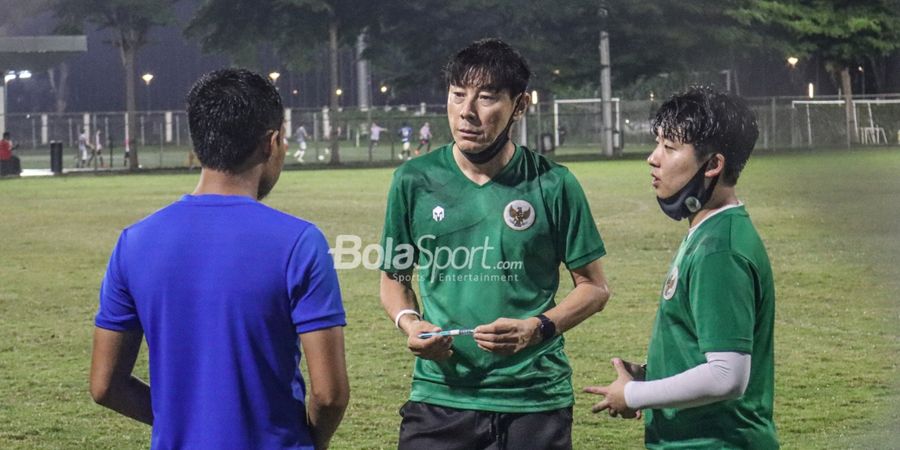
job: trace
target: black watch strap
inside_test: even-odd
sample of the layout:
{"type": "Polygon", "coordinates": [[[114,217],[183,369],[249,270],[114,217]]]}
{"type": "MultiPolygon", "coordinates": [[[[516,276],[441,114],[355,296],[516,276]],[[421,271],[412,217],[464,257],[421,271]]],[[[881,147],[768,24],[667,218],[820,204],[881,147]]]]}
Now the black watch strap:
{"type": "Polygon", "coordinates": [[[536,316],[540,321],[540,330],[542,338],[545,341],[553,338],[556,334],[556,327],[555,323],[542,313],[536,316]]]}

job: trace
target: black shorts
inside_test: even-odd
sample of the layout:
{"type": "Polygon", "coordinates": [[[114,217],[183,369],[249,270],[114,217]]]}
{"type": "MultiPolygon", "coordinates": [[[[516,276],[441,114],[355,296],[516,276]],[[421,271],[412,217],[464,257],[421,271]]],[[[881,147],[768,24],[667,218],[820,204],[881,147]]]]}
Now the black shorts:
{"type": "Polygon", "coordinates": [[[466,450],[482,449],[487,450],[571,450],[572,407],[533,413],[503,413],[449,408],[418,402],[409,401],[399,410],[402,418],[398,450],[449,450],[453,449],[466,450]]]}

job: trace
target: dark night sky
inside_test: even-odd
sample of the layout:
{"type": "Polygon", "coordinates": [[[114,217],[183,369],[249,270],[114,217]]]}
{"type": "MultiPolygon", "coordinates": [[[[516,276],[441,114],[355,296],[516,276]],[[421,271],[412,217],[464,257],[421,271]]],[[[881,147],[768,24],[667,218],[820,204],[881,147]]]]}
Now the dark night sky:
{"type": "MultiPolygon", "coordinates": [[[[231,59],[225,55],[203,54],[198,43],[184,38],[183,29],[199,6],[201,0],[184,0],[175,4],[176,23],[168,27],[151,29],[148,39],[149,43],[139,51],[136,66],[136,99],[139,110],[149,109],[156,110],[183,110],[185,96],[190,87],[203,73],[231,65],[231,59]],[[154,77],[148,89],[140,77],[145,72],[153,73],[154,77]]],[[[67,112],[90,112],[121,111],[125,109],[124,71],[118,49],[110,43],[111,31],[97,30],[87,24],[88,51],[68,59],[70,70],[67,112]]],[[[322,64],[302,74],[291,74],[269,55],[271,64],[263,71],[279,70],[283,75],[278,82],[285,104],[290,106],[320,107],[327,104],[328,85],[325,54],[321,54],[322,64]],[[291,94],[296,87],[298,95],[291,94]]],[[[9,113],[43,112],[55,110],[47,73],[35,73],[31,80],[16,80],[10,83],[8,93],[8,109],[9,113]]],[[[356,96],[353,49],[343,49],[340,56],[340,70],[346,101],[353,102],[356,96]]],[[[13,35],[34,35],[51,34],[54,24],[52,16],[48,13],[24,21],[12,27],[13,35]]],[[[385,101],[376,92],[374,101],[385,101]]]]}
{"type": "MultiPolygon", "coordinates": [[[[152,29],[149,35],[149,43],[139,52],[136,64],[138,81],[136,96],[139,109],[146,109],[149,94],[150,108],[155,109],[182,109],[184,97],[191,85],[202,73],[230,65],[230,59],[224,56],[203,54],[197,43],[187,40],[181,31],[197,6],[197,1],[183,1],[176,4],[177,23],[169,27],[152,29]],[[155,76],[148,89],[139,77],[148,71],[155,76]]],[[[89,25],[87,29],[88,51],[68,59],[70,69],[69,84],[68,111],[124,111],[124,71],[118,49],[110,43],[111,32],[107,30],[97,30],[89,25]]],[[[49,92],[48,77],[45,73],[35,73],[31,80],[15,80],[9,84],[9,112],[53,111],[53,103],[49,92]]],[[[16,34],[21,35],[51,34],[53,21],[49,14],[26,21],[19,26],[16,34]]]]}
{"type": "MultiPolygon", "coordinates": [[[[147,44],[139,53],[136,66],[138,79],[145,71],[155,75],[148,89],[139,78],[136,92],[139,109],[146,109],[148,97],[151,109],[183,109],[183,98],[192,84],[201,74],[214,69],[227,66],[231,63],[228,57],[204,54],[200,51],[199,45],[185,38],[182,29],[196,6],[194,1],[176,3],[178,22],[174,26],[152,29],[147,44]]],[[[69,111],[124,111],[124,71],[118,49],[109,43],[110,31],[103,30],[88,32],[88,51],[70,60],[70,86],[69,111]]]]}

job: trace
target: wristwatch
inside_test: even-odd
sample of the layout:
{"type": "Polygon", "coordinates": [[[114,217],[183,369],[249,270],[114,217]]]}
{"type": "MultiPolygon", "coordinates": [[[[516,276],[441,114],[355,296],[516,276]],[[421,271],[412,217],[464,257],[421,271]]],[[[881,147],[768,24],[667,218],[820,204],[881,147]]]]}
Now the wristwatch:
{"type": "Polygon", "coordinates": [[[540,332],[543,340],[545,341],[555,337],[556,333],[556,326],[553,321],[543,314],[538,314],[540,315],[535,316],[540,322],[540,332]]]}

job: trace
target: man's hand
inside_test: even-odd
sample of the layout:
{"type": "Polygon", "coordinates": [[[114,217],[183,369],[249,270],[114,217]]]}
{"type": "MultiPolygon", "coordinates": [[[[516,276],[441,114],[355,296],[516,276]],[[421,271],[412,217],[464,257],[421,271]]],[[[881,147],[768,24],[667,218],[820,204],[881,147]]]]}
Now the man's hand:
{"type": "Polygon", "coordinates": [[[536,318],[521,320],[505,318],[500,318],[491,323],[476,327],[474,337],[475,341],[479,348],[489,352],[506,355],[514,354],[531,345],[541,342],[540,327],[540,320],[536,318]]]}
{"type": "Polygon", "coordinates": [[[401,322],[401,327],[408,335],[407,345],[411,352],[416,356],[425,359],[440,361],[448,358],[453,354],[452,347],[453,338],[448,336],[436,336],[426,339],[422,339],[417,336],[422,333],[441,331],[441,328],[423,320],[406,320],[401,322]]]}
{"type": "Polygon", "coordinates": [[[604,399],[592,407],[592,412],[597,413],[605,410],[609,411],[610,416],[615,417],[620,416],[623,418],[640,418],[641,414],[640,410],[629,409],[625,401],[624,390],[627,383],[636,379],[635,375],[640,375],[640,379],[643,379],[643,369],[641,366],[623,361],[619,358],[612,358],[612,364],[617,373],[617,378],[610,385],[604,386],[592,386],[584,388],[584,392],[595,394],[603,395],[604,399]]]}

